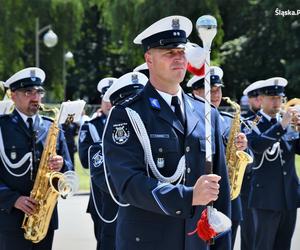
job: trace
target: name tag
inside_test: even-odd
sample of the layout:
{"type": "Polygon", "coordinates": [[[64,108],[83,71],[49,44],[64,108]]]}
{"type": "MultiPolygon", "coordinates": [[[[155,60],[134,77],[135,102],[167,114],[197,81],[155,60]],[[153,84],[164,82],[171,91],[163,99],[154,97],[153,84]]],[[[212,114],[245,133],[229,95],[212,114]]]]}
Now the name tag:
{"type": "Polygon", "coordinates": [[[150,134],[150,138],[162,138],[169,139],[170,138],[169,134],[150,134]]]}

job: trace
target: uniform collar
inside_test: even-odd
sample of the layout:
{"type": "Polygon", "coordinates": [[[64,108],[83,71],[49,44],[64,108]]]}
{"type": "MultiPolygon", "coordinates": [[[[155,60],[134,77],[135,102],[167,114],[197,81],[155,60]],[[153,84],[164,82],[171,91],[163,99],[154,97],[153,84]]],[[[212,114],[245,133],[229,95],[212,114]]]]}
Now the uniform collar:
{"type": "Polygon", "coordinates": [[[16,108],[16,110],[19,114],[23,120],[26,125],[28,126],[27,120],[30,116],[33,120],[33,124],[35,124],[35,120],[37,115],[29,116],[26,115],[20,111],[16,108]]]}
{"type": "MultiPolygon", "coordinates": [[[[260,112],[269,122],[271,121],[272,117],[267,114],[261,109],[260,112]]],[[[276,118],[277,121],[279,121],[279,117],[280,117],[279,113],[277,113],[275,118],[276,118]]]]}
{"type": "Polygon", "coordinates": [[[184,109],[184,103],[182,95],[182,89],[180,88],[178,92],[177,91],[176,95],[172,95],[165,92],[160,91],[156,89],[156,90],[165,101],[171,108],[174,112],[174,108],[171,104],[172,98],[173,96],[177,96],[179,98],[180,102],[180,107],[183,115],[185,114],[184,109]]]}

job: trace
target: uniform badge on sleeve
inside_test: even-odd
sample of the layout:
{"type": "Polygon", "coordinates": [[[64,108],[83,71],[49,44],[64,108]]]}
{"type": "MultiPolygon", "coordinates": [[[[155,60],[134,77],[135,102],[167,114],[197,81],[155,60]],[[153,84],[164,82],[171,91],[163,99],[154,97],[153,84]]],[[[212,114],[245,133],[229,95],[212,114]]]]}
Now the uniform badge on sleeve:
{"type": "Polygon", "coordinates": [[[102,150],[100,150],[96,152],[92,158],[92,163],[94,168],[96,168],[102,165],[103,161],[103,159],[102,150]]]}
{"type": "Polygon", "coordinates": [[[84,141],[86,137],[87,131],[82,131],[80,132],[79,141],[82,142],[84,141]]]}
{"type": "Polygon", "coordinates": [[[128,124],[126,123],[120,123],[122,124],[117,124],[113,125],[112,139],[116,144],[121,145],[127,142],[130,136],[130,131],[128,129],[128,124]]]}

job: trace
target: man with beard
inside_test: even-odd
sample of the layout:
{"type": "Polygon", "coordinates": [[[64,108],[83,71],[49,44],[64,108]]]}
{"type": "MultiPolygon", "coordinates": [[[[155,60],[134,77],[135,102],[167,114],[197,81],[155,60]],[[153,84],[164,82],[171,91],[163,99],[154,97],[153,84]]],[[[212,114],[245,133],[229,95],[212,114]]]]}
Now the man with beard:
{"type": "MultiPolygon", "coordinates": [[[[48,131],[53,121],[49,118],[39,115],[38,112],[45,91],[42,85],[45,78],[45,74],[43,70],[34,67],[24,69],[16,73],[5,82],[5,86],[11,90],[11,98],[16,106],[14,110],[11,114],[0,116],[0,154],[1,158],[0,165],[0,248],[3,250],[10,250],[19,249],[26,250],[51,249],[54,235],[54,230],[58,228],[58,219],[56,207],[53,213],[50,223],[49,229],[45,238],[38,243],[34,243],[24,238],[24,232],[21,228],[23,220],[25,214],[31,215],[35,212],[37,201],[30,197],[30,192],[33,187],[48,131]]],[[[63,133],[60,130],[57,145],[57,155],[53,156],[48,163],[48,167],[54,171],[64,171],[73,169],[72,165],[63,133]]]]}

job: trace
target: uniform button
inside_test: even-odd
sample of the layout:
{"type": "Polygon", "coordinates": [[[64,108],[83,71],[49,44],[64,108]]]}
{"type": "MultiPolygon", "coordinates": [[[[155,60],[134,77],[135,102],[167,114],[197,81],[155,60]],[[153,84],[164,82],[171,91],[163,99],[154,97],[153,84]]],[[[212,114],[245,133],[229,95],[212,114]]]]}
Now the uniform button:
{"type": "Polygon", "coordinates": [[[161,148],[158,149],[159,152],[163,152],[163,149],[161,148]]]}
{"type": "Polygon", "coordinates": [[[287,175],[287,172],[285,171],[284,170],[283,175],[287,175]]]}
{"type": "Polygon", "coordinates": [[[285,164],[285,160],[282,160],[282,164],[285,164]]]}
{"type": "Polygon", "coordinates": [[[247,178],[248,180],[251,179],[251,176],[248,175],[247,178]]]}
{"type": "Polygon", "coordinates": [[[260,184],[256,184],[256,187],[260,187],[260,184]]]}
{"type": "Polygon", "coordinates": [[[176,214],[179,215],[182,213],[179,209],[177,212],[176,210],[176,214]]]}
{"type": "Polygon", "coordinates": [[[275,133],[278,135],[280,135],[280,132],[275,133]]]}
{"type": "Polygon", "coordinates": [[[135,238],[136,242],[140,242],[140,238],[138,237],[135,238]]]}
{"type": "Polygon", "coordinates": [[[187,172],[188,174],[192,171],[191,170],[190,168],[187,168],[187,172]]]}
{"type": "Polygon", "coordinates": [[[186,152],[189,152],[190,151],[190,147],[188,145],[186,148],[186,152]]]}

